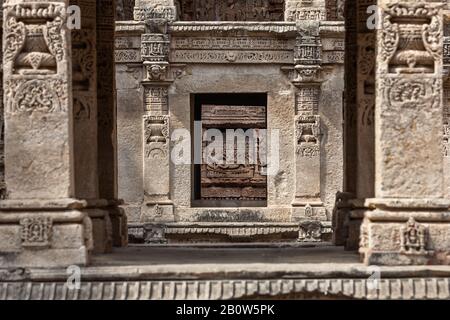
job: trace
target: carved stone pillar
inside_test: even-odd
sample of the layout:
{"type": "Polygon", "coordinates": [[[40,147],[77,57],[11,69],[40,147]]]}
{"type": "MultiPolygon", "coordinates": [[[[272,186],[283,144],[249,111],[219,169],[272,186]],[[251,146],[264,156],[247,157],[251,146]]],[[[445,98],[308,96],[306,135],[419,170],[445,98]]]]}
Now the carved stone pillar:
{"type": "Polygon", "coordinates": [[[96,0],[71,0],[69,4],[79,6],[81,14],[81,29],[72,29],[72,73],[73,79],[72,83],[73,97],[74,162],[75,176],[75,196],[79,199],[84,199],[88,201],[88,207],[87,211],[93,223],[94,251],[100,254],[111,250],[111,222],[108,212],[104,207],[104,201],[99,201],[98,159],[98,149],[97,138],[98,134],[97,115],[97,48],[96,25],[96,0]]]}
{"type": "Polygon", "coordinates": [[[67,27],[67,1],[36,1],[32,2],[15,0],[4,2],[3,43],[4,91],[5,113],[5,168],[8,199],[0,202],[0,264],[4,267],[30,266],[41,267],[66,266],[74,264],[83,265],[88,263],[88,252],[92,244],[92,231],[91,220],[84,210],[87,206],[87,202],[75,200],[73,128],[71,49],[70,32],[67,27]]]}
{"type": "Polygon", "coordinates": [[[327,221],[326,210],[321,198],[321,124],[319,112],[319,106],[321,91],[321,82],[320,75],[322,50],[319,29],[319,21],[298,21],[297,25],[299,33],[297,40],[294,58],[295,65],[294,70],[295,77],[292,82],[297,88],[296,98],[295,137],[296,169],[296,187],[292,218],[296,221],[300,221],[300,234],[299,241],[321,241],[321,221],[327,221]]]}
{"type": "MultiPolygon", "coordinates": [[[[3,88],[3,81],[0,81],[0,199],[5,199],[6,197],[5,171],[4,164],[4,114],[3,93],[4,95],[3,88]]],[[[3,9],[3,8],[0,8],[0,22],[3,27],[3,9]]],[[[3,63],[0,69],[0,79],[3,79],[3,63]]],[[[0,45],[0,59],[2,59],[3,53],[2,47],[0,45]]],[[[3,38],[3,28],[0,28],[0,37],[3,38]]]]}
{"type": "Polygon", "coordinates": [[[99,197],[106,200],[107,204],[106,210],[108,211],[111,222],[112,234],[112,245],[119,247],[127,246],[127,220],[123,209],[118,206],[122,202],[118,200],[117,189],[117,140],[116,125],[117,121],[116,110],[115,69],[114,52],[115,24],[114,20],[115,14],[115,0],[96,0],[97,14],[96,24],[97,42],[97,113],[98,133],[97,137],[98,145],[98,165],[99,197]]]}
{"type": "Polygon", "coordinates": [[[135,19],[151,21],[146,33],[141,36],[141,54],[144,70],[144,80],[142,84],[144,91],[143,130],[144,202],[141,212],[141,222],[169,222],[174,221],[174,210],[171,198],[170,171],[170,125],[168,91],[171,81],[168,81],[169,75],[169,35],[164,32],[167,21],[175,19],[175,9],[173,1],[140,1],[136,2],[135,19]]]}
{"type": "Polygon", "coordinates": [[[443,103],[442,54],[443,42],[443,26],[442,7],[440,3],[409,1],[399,2],[379,0],[378,4],[383,11],[380,19],[381,27],[377,32],[377,44],[375,130],[376,159],[375,198],[366,200],[366,206],[372,210],[366,212],[362,228],[360,251],[363,255],[365,263],[384,265],[417,264],[450,264],[450,247],[449,200],[444,198],[442,143],[443,103]]]}

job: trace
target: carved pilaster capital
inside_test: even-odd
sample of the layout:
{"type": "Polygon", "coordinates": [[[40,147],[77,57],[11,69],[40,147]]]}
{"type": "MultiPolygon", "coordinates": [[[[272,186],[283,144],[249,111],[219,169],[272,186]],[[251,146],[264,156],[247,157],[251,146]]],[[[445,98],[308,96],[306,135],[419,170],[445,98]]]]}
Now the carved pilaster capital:
{"type": "Polygon", "coordinates": [[[282,67],[281,70],[285,73],[288,78],[296,87],[300,87],[306,85],[320,85],[324,81],[321,70],[322,70],[321,65],[297,65],[292,67],[282,67]]]}

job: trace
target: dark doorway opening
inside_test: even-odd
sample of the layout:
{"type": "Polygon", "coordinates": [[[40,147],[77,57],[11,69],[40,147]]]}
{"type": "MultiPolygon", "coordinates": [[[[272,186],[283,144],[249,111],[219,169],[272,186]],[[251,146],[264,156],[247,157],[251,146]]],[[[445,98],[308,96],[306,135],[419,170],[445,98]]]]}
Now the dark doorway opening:
{"type": "Polygon", "coordinates": [[[267,177],[264,173],[266,161],[265,155],[267,120],[267,93],[219,93],[217,94],[192,94],[193,117],[192,132],[197,131],[193,140],[193,147],[194,159],[202,159],[202,164],[197,163],[193,165],[193,207],[267,207],[267,177]],[[230,159],[235,162],[230,163],[230,159]]]}

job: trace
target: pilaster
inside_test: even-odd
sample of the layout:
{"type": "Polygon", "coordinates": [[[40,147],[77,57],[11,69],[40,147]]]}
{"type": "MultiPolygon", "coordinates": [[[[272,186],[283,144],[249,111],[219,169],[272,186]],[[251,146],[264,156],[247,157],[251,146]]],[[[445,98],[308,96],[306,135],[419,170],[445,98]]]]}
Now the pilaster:
{"type": "Polygon", "coordinates": [[[169,87],[173,81],[170,76],[169,53],[169,37],[166,26],[167,22],[175,19],[176,13],[173,1],[137,1],[135,11],[135,19],[149,22],[145,33],[141,35],[141,55],[144,71],[144,79],[142,83],[144,95],[143,126],[143,166],[144,202],[141,211],[141,222],[169,222],[174,221],[174,210],[171,198],[170,159],[170,125],[169,102],[169,87]]]}
{"type": "Polygon", "coordinates": [[[68,3],[64,1],[33,1],[12,0],[4,2],[3,43],[3,54],[5,121],[5,176],[8,193],[8,200],[0,201],[0,251],[1,265],[8,267],[21,267],[36,266],[40,267],[61,266],[76,264],[83,265],[88,263],[88,252],[92,247],[92,227],[91,220],[85,210],[87,203],[71,199],[75,196],[73,123],[71,46],[70,33],[66,24],[68,3]]]}
{"type": "Polygon", "coordinates": [[[444,198],[444,160],[442,156],[443,92],[442,70],[443,26],[443,16],[442,3],[419,1],[381,1],[377,2],[381,9],[380,28],[377,32],[375,132],[375,163],[376,167],[375,186],[375,199],[367,199],[365,206],[371,210],[366,212],[361,232],[361,252],[366,264],[394,265],[409,264],[449,264],[449,243],[450,226],[448,218],[450,201],[444,198]]]}

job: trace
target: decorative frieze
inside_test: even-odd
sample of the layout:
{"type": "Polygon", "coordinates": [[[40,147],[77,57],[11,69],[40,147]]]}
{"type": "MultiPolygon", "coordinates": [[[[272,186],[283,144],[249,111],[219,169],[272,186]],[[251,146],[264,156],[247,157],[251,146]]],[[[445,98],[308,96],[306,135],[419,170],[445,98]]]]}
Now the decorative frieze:
{"type": "Polygon", "coordinates": [[[253,50],[293,50],[295,44],[294,43],[293,39],[288,39],[252,36],[214,36],[210,37],[198,36],[188,36],[184,37],[180,36],[175,36],[171,38],[171,49],[176,50],[253,50]]]}
{"type": "Polygon", "coordinates": [[[283,10],[284,0],[253,0],[225,1],[203,0],[180,0],[180,11],[179,16],[181,21],[279,21],[283,20],[283,10]]]}
{"type": "Polygon", "coordinates": [[[230,51],[226,50],[222,51],[216,50],[176,50],[171,52],[170,62],[175,63],[266,63],[291,64],[294,58],[293,52],[289,51],[230,51]]]}
{"type": "Polygon", "coordinates": [[[172,6],[156,6],[152,7],[151,6],[147,7],[134,7],[134,20],[141,21],[145,21],[149,20],[160,19],[170,21],[174,21],[176,18],[176,7],[172,6]]]}
{"type": "Polygon", "coordinates": [[[325,21],[326,19],[326,9],[324,8],[317,8],[313,7],[307,8],[301,6],[301,4],[299,4],[295,7],[291,7],[287,9],[285,14],[286,14],[285,20],[288,21],[297,21],[301,20],[306,21],[310,20],[313,21],[325,21]]]}

